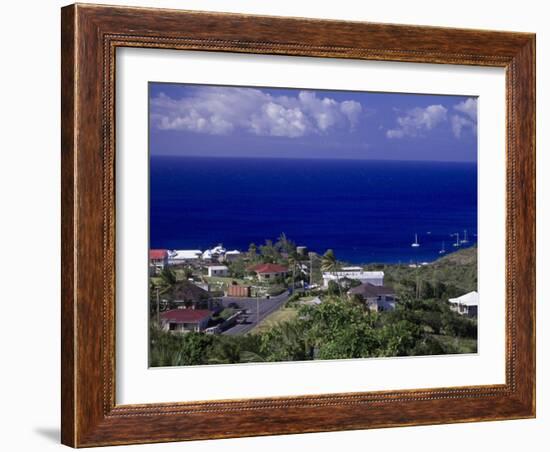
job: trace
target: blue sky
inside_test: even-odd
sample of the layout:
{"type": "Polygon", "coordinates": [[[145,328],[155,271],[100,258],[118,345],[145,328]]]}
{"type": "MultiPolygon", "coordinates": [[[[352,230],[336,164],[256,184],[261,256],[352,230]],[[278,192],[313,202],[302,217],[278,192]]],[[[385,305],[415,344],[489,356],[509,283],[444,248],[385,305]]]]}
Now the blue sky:
{"type": "Polygon", "coordinates": [[[287,158],[311,158],[448,161],[477,162],[477,101],[476,97],[299,89],[289,89],[154,83],[149,83],[149,134],[151,155],[158,155],[287,158]]]}

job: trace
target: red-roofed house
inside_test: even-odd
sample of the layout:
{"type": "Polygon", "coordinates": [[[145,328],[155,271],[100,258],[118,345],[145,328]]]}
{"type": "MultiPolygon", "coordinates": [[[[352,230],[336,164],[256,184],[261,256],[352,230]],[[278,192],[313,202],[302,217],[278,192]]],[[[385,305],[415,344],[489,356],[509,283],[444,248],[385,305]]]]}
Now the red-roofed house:
{"type": "Polygon", "coordinates": [[[256,273],[259,280],[270,280],[274,279],[278,277],[285,277],[288,272],[288,268],[279,264],[267,263],[265,264],[259,264],[249,267],[248,271],[256,273]]]}
{"type": "Polygon", "coordinates": [[[155,273],[160,270],[163,270],[168,263],[168,251],[164,249],[149,249],[149,255],[150,267],[155,273]]]}
{"type": "Polygon", "coordinates": [[[207,328],[212,312],[208,310],[190,309],[174,309],[168,311],[162,312],[160,316],[162,328],[166,331],[177,332],[200,332],[207,328]]]}

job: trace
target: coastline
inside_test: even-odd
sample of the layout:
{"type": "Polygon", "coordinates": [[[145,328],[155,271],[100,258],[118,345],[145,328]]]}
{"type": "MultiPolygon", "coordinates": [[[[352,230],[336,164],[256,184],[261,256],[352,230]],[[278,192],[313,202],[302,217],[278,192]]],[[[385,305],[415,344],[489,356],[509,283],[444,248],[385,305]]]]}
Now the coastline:
{"type": "Polygon", "coordinates": [[[261,247],[267,239],[273,241],[283,232],[298,245],[303,245],[320,254],[332,248],[339,260],[351,263],[409,263],[435,261],[443,244],[448,252],[453,249],[454,234],[459,233],[462,240],[465,229],[471,243],[476,242],[477,224],[477,172],[475,164],[458,163],[362,160],[330,160],[193,157],[151,158],[150,215],[150,248],[185,249],[207,249],[220,243],[229,249],[247,250],[251,243],[261,247]],[[421,247],[411,248],[416,233],[421,247]]]}

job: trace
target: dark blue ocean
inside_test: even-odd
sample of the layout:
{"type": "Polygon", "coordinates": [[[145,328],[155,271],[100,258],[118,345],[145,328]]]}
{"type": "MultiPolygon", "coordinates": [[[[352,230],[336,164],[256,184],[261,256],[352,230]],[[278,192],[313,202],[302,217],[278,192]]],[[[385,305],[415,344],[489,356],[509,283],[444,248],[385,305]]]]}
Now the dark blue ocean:
{"type": "Polygon", "coordinates": [[[443,241],[447,252],[457,250],[452,245],[456,240],[451,234],[459,232],[462,240],[466,229],[470,246],[477,240],[477,165],[472,163],[270,159],[178,157],[152,156],[150,163],[150,247],[173,249],[206,249],[221,243],[228,249],[247,250],[250,243],[262,244],[267,239],[276,240],[283,231],[294,242],[320,254],[332,247],[338,259],[352,263],[404,263],[430,261],[439,257],[443,241]],[[410,247],[417,232],[420,247],[410,247]]]}

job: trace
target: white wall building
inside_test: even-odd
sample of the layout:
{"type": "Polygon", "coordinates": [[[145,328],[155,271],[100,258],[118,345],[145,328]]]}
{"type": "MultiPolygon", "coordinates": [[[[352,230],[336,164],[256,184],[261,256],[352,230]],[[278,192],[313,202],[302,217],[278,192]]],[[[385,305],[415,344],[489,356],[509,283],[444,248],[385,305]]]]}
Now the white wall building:
{"type": "Polygon", "coordinates": [[[168,265],[175,265],[198,261],[201,258],[202,252],[201,250],[173,250],[169,252],[168,261],[168,265]]]}
{"type": "Polygon", "coordinates": [[[448,299],[452,310],[462,315],[465,315],[471,317],[477,317],[478,313],[479,299],[479,295],[477,291],[473,291],[459,297],[448,299]]]}
{"type": "Polygon", "coordinates": [[[214,266],[209,266],[208,269],[208,276],[211,277],[224,277],[228,275],[228,267],[223,265],[216,265],[214,266]]]}
{"type": "Polygon", "coordinates": [[[358,270],[355,268],[352,270],[344,270],[336,272],[323,272],[322,276],[323,278],[323,287],[328,287],[329,281],[335,281],[347,278],[348,279],[358,280],[362,283],[367,283],[371,284],[375,286],[383,286],[384,282],[384,271],[368,271],[358,270]]]}
{"type": "Polygon", "coordinates": [[[221,245],[219,245],[207,250],[202,253],[201,258],[204,260],[218,260],[224,256],[226,252],[226,249],[221,245]]]}
{"type": "Polygon", "coordinates": [[[230,262],[231,262],[237,259],[241,256],[241,252],[237,250],[233,250],[229,251],[226,251],[223,257],[223,260],[230,262]]]}

